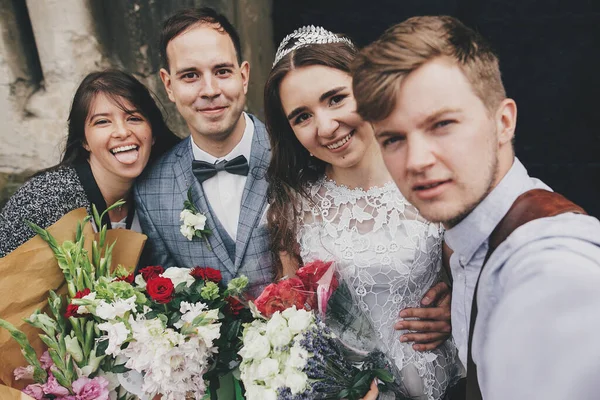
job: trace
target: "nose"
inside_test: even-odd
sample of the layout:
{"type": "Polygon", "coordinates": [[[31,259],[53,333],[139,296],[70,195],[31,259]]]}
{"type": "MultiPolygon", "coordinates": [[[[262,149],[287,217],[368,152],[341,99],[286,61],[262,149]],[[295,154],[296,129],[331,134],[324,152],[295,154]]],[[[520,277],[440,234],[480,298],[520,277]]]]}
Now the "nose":
{"type": "Polygon", "coordinates": [[[205,98],[211,99],[217,97],[221,94],[221,89],[218,80],[213,76],[209,76],[204,79],[200,89],[200,97],[205,98]]]}
{"type": "Polygon", "coordinates": [[[435,163],[436,159],[431,143],[425,137],[419,136],[415,136],[410,138],[407,144],[408,146],[407,152],[406,167],[409,172],[416,173],[421,173],[430,167],[435,163]]]}
{"type": "Polygon", "coordinates": [[[114,130],[112,136],[116,138],[125,138],[131,135],[131,131],[129,127],[128,128],[126,119],[121,121],[116,121],[114,130]]]}
{"type": "Polygon", "coordinates": [[[328,113],[322,113],[317,115],[316,114],[317,122],[317,136],[325,138],[329,138],[333,137],[336,131],[340,126],[339,122],[328,113]]]}

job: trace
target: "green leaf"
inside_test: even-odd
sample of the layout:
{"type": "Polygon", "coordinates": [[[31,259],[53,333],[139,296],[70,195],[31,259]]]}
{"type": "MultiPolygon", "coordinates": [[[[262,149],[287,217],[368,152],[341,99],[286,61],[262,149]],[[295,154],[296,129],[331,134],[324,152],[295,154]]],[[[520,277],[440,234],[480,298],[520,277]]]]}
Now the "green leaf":
{"type": "Polygon", "coordinates": [[[92,204],[92,212],[95,224],[98,230],[102,225],[101,224],[101,218],[98,212],[97,208],[95,204],[92,204]]]}
{"type": "Polygon", "coordinates": [[[0,327],[6,329],[10,334],[14,340],[18,343],[22,350],[22,353],[27,362],[34,367],[34,380],[39,383],[46,382],[47,374],[41,366],[34,349],[30,344],[25,334],[7,321],[0,319],[0,327]]]}
{"type": "Polygon", "coordinates": [[[114,365],[110,370],[110,372],[118,374],[120,373],[124,373],[130,371],[130,369],[126,367],[125,368],[125,364],[117,364],[119,365],[114,365]]]}
{"type": "Polygon", "coordinates": [[[96,355],[99,356],[105,355],[106,350],[108,347],[108,340],[102,340],[97,342],[96,355]]]}
{"type": "Polygon", "coordinates": [[[380,380],[384,382],[389,383],[394,381],[394,377],[392,373],[384,369],[377,369],[373,370],[373,372],[374,377],[376,377],[380,380]]]}

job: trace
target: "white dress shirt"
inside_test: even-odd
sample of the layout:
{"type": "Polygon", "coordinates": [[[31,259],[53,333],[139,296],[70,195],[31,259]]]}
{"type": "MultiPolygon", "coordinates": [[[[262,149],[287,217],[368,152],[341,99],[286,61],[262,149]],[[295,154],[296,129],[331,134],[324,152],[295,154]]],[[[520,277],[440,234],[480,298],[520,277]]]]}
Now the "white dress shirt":
{"type": "MultiPolygon", "coordinates": [[[[530,400],[534,399],[555,400],[575,399],[587,400],[600,399],[600,342],[598,335],[600,328],[600,222],[592,217],[568,213],[552,217],[535,220],[517,229],[495,251],[482,274],[477,295],[478,314],[474,330],[472,353],[477,370],[481,390],[484,400],[530,400]]],[[[470,313],[475,284],[488,249],[489,236],[519,195],[534,188],[550,189],[542,182],[529,176],[524,166],[515,158],[514,164],[496,188],[460,223],[445,233],[445,240],[453,252],[450,263],[454,280],[451,315],[454,339],[459,349],[459,356],[466,367],[470,313]]]]}
{"type": "MultiPolygon", "coordinates": [[[[247,176],[232,174],[225,171],[219,171],[216,175],[204,181],[202,185],[206,198],[214,213],[213,216],[217,218],[230,237],[235,241],[237,236],[237,230],[241,205],[242,197],[247,178],[247,176]]],[[[243,113],[246,125],[243,135],[239,143],[225,156],[217,158],[198,147],[190,136],[194,158],[196,161],[202,161],[213,164],[223,160],[228,161],[242,154],[250,163],[250,158],[252,143],[254,132],[254,125],[250,117],[245,113],[243,113]]]]}

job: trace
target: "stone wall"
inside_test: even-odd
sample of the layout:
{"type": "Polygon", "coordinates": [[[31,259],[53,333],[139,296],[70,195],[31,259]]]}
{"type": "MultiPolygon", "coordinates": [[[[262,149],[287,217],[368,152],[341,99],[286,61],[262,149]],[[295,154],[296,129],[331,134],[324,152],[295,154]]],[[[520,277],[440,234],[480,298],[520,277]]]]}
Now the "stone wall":
{"type": "Polygon", "coordinates": [[[42,0],[0,0],[0,138],[0,207],[21,182],[37,170],[56,164],[60,157],[66,133],[66,121],[74,91],[84,76],[94,70],[115,67],[131,72],[155,93],[165,109],[165,117],[170,127],[181,136],[187,135],[187,129],[173,104],[167,98],[158,74],[161,65],[157,43],[162,21],[176,10],[187,7],[209,6],[226,15],[238,30],[242,41],[244,58],[251,63],[251,77],[248,98],[248,110],[262,117],[262,89],[272,61],[274,52],[271,17],[271,0],[42,0]]]}

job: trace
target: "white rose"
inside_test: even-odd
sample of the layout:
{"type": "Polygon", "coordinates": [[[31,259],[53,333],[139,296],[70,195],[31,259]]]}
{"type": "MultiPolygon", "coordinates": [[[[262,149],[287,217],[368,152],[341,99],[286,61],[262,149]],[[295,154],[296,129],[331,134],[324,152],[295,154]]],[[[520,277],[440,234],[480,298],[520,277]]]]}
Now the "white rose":
{"type": "Polygon", "coordinates": [[[267,357],[260,361],[260,362],[257,366],[255,375],[255,379],[264,381],[274,376],[279,373],[279,363],[277,360],[267,357]]]}
{"type": "Polygon", "coordinates": [[[279,312],[275,312],[267,324],[266,335],[274,348],[280,348],[289,344],[292,339],[292,333],[288,327],[287,321],[279,312]]]}
{"type": "Polygon", "coordinates": [[[285,370],[285,385],[290,388],[293,395],[299,394],[304,391],[307,385],[308,377],[304,372],[294,369],[290,368],[285,370]]]}
{"type": "Polygon", "coordinates": [[[161,275],[163,277],[170,278],[173,284],[176,288],[180,283],[185,282],[187,287],[191,286],[194,281],[195,281],[194,277],[190,275],[190,269],[187,268],[171,267],[165,270],[161,275]]]}
{"type": "Polygon", "coordinates": [[[180,220],[183,221],[184,225],[191,227],[195,230],[204,230],[206,221],[206,216],[200,213],[195,214],[189,210],[186,209],[181,212],[180,216],[180,220]]]}
{"type": "Polygon", "coordinates": [[[309,355],[310,354],[297,343],[290,349],[290,355],[287,361],[286,366],[301,369],[306,365],[309,355]]]}
{"type": "Polygon", "coordinates": [[[185,225],[181,225],[180,227],[180,231],[184,237],[185,236],[190,242],[193,238],[195,234],[194,228],[190,226],[185,225]]]}
{"type": "Polygon", "coordinates": [[[277,395],[275,390],[258,385],[249,385],[246,389],[246,396],[247,400],[277,400],[277,395]]]}
{"type": "Polygon", "coordinates": [[[206,216],[202,214],[199,213],[194,215],[194,218],[191,225],[193,225],[194,229],[199,230],[204,230],[205,228],[206,220],[206,216]]]}
{"type": "Polygon", "coordinates": [[[303,309],[295,310],[295,307],[289,308],[283,311],[282,314],[288,321],[289,330],[294,334],[297,334],[306,330],[314,321],[314,314],[310,312],[303,309]]]}
{"type": "Polygon", "coordinates": [[[240,349],[239,354],[245,359],[250,359],[259,360],[263,359],[268,356],[271,350],[271,346],[269,340],[266,336],[261,335],[257,330],[253,330],[246,333],[243,340],[244,346],[240,349]]]}

